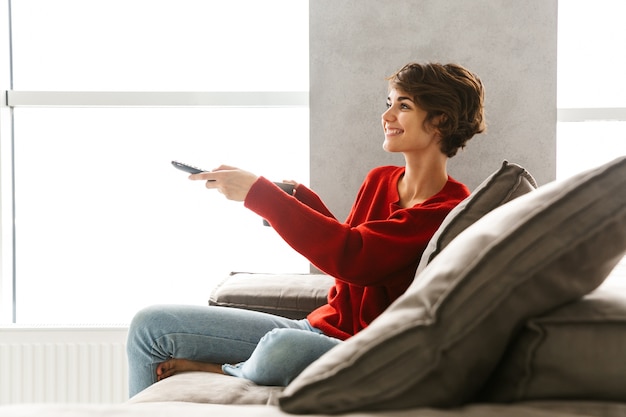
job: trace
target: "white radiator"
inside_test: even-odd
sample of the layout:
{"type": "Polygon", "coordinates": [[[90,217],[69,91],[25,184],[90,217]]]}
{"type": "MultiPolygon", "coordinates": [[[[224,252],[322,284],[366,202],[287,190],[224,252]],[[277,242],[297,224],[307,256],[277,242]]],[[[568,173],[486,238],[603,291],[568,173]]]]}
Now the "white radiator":
{"type": "Polygon", "coordinates": [[[0,329],[0,404],[21,403],[119,403],[125,401],[128,397],[127,364],[125,345],[127,329],[122,327],[111,328],[36,328],[5,327],[0,329]]]}

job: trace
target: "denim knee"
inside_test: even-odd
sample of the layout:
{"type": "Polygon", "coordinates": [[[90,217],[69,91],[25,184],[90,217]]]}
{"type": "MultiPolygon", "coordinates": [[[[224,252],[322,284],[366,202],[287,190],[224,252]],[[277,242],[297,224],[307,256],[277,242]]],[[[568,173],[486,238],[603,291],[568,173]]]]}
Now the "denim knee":
{"type": "Polygon", "coordinates": [[[128,334],[128,345],[135,344],[140,340],[149,335],[151,330],[155,328],[155,325],[161,321],[159,317],[163,312],[161,308],[157,306],[151,306],[143,309],[136,313],[130,324],[128,334]]]}
{"type": "Polygon", "coordinates": [[[140,363],[153,362],[155,359],[161,361],[169,358],[171,347],[166,347],[165,350],[159,348],[155,350],[158,346],[157,342],[167,331],[171,324],[173,317],[167,306],[161,305],[157,305],[144,308],[135,314],[129,327],[126,347],[128,358],[131,363],[142,362],[140,363]]]}
{"type": "Polygon", "coordinates": [[[262,338],[249,359],[236,365],[224,365],[223,369],[225,373],[235,376],[246,378],[260,385],[277,386],[286,386],[309,365],[341,341],[312,331],[296,329],[281,328],[270,331],[262,338]]]}

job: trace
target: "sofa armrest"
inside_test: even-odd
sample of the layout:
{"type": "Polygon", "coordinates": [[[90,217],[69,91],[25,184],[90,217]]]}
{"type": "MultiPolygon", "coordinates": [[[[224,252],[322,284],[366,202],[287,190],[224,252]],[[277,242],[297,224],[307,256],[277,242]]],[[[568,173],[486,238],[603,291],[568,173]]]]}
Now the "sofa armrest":
{"type": "Polygon", "coordinates": [[[209,300],[209,305],[241,308],[269,313],[295,319],[305,318],[309,313],[318,307],[327,303],[327,296],[329,289],[334,282],[332,277],[322,274],[274,274],[233,272],[212,290],[209,300]]]}

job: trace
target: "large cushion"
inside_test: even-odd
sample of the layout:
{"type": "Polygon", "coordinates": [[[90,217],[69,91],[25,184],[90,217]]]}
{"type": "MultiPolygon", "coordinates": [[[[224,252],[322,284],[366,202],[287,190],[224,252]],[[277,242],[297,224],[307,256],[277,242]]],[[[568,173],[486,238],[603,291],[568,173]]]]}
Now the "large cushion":
{"type": "Polygon", "coordinates": [[[279,401],[285,411],[296,413],[337,413],[360,409],[397,409],[421,406],[455,406],[472,400],[493,371],[513,337],[529,319],[583,296],[597,287],[620,259],[626,248],[626,157],[561,182],[551,183],[493,210],[457,236],[416,278],[408,290],[366,329],[334,348],[311,365],[287,387],[279,401]]]}
{"type": "Polygon", "coordinates": [[[265,312],[294,319],[302,319],[319,306],[326,304],[328,292],[334,281],[332,277],[322,274],[281,274],[241,273],[233,272],[223,281],[213,289],[209,299],[209,305],[240,308],[265,312]]]}
{"type": "Polygon", "coordinates": [[[521,166],[504,160],[500,168],[483,181],[471,194],[454,208],[446,217],[429,242],[423,253],[417,269],[417,273],[421,272],[427,265],[436,256],[460,233],[483,216],[494,209],[512,200],[537,188],[537,183],[531,174],[521,166]]]}
{"type": "Polygon", "coordinates": [[[626,401],[626,295],[601,288],[580,300],[566,305],[546,315],[532,318],[508,349],[503,359],[490,379],[481,397],[482,400],[511,402],[528,400],[559,399],[626,401]]]}

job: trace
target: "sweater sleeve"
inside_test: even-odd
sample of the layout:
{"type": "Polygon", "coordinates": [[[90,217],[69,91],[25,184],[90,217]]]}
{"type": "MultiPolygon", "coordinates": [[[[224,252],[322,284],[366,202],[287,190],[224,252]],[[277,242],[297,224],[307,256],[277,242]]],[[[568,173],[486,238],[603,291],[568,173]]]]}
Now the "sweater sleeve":
{"type": "Polygon", "coordinates": [[[377,285],[387,277],[415,262],[426,246],[429,240],[452,207],[458,203],[459,199],[437,198],[413,208],[396,210],[388,219],[365,222],[353,227],[326,215],[284,193],[267,179],[260,177],[251,188],[245,201],[246,206],[267,220],[288,244],[304,256],[319,269],[340,280],[359,286],[377,285]]]}
{"type": "Polygon", "coordinates": [[[299,183],[295,191],[295,196],[298,200],[322,214],[328,217],[335,219],[335,217],[326,206],[316,193],[311,190],[305,186],[299,183]]]}

